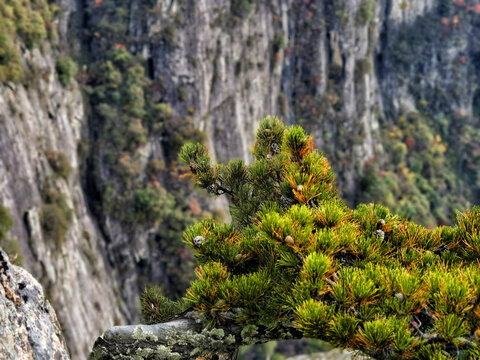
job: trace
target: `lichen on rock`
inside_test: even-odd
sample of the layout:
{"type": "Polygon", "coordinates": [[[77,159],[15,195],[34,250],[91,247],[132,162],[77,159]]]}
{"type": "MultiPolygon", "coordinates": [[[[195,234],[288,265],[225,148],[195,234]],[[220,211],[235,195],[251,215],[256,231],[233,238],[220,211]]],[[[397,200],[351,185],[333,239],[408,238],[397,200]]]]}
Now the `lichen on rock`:
{"type": "Polygon", "coordinates": [[[41,286],[32,275],[22,268],[11,264],[5,252],[0,248],[0,350],[1,358],[6,360],[29,359],[52,359],[65,360],[70,358],[54,311],[45,297],[41,286]]]}

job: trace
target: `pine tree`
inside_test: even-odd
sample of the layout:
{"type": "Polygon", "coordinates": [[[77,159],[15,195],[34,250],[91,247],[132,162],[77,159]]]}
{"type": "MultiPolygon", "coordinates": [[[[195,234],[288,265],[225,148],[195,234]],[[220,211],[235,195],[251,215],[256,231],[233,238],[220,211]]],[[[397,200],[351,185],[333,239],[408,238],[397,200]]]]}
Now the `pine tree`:
{"type": "MultiPolygon", "coordinates": [[[[197,276],[181,302],[182,308],[168,302],[167,306],[177,312],[192,306],[210,325],[219,326],[233,322],[243,327],[245,333],[260,328],[266,337],[301,336],[322,339],[337,347],[359,350],[376,359],[480,359],[480,207],[457,215],[455,226],[429,229],[403,219],[379,204],[362,204],[351,210],[339,197],[334,184],[334,176],[327,159],[314,148],[312,138],[299,126],[285,127],[278,119],[267,117],[259,126],[253,151],[254,162],[248,165],[238,159],[223,165],[213,165],[207,150],[203,145],[190,143],[183,147],[179,158],[189,166],[194,183],[213,195],[226,195],[230,201],[231,223],[219,224],[212,220],[204,220],[188,228],[184,239],[194,252],[198,263],[197,276]]],[[[158,304],[159,315],[155,318],[155,307],[148,310],[149,319],[161,320],[165,312],[158,304]]],[[[143,308],[154,303],[150,295],[143,308]]]]}

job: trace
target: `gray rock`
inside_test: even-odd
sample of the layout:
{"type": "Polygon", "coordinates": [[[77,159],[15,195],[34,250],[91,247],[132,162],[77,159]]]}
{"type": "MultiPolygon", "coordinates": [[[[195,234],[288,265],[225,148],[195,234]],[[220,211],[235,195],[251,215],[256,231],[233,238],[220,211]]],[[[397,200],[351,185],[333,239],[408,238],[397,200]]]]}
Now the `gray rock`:
{"type": "Polygon", "coordinates": [[[11,264],[5,252],[0,248],[0,358],[7,360],[29,359],[42,360],[65,360],[70,359],[55,312],[45,297],[41,286],[32,275],[22,268],[11,264]]]}
{"type": "MultiPolygon", "coordinates": [[[[321,116],[309,126],[318,147],[328,155],[348,200],[352,198],[365,163],[383,152],[378,120],[395,121],[388,115],[416,110],[416,100],[409,87],[418,83],[420,93],[429,94],[434,88],[445,89],[448,95],[460,90],[462,94],[451,101],[450,110],[462,109],[471,115],[477,83],[470,66],[458,66],[458,59],[462,54],[476,51],[475,37],[462,35],[461,28],[441,47],[426,54],[423,78],[419,84],[417,66],[403,72],[389,60],[399,30],[413,30],[437,4],[435,0],[410,1],[405,9],[400,1],[380,0],[370,24],[359,24],[355,19],[361,0],[298,1],[284,0],[269,2],[257,1],[258,7],[244,19],[237,21],[230,18],[231,0],[202,0],[186,2],[159,0],[156,5],[159,11],[142,13],[139,0],[131,0],[129,23],[131,47],[152,61],[155,79],[160,79],[169,92],[162,101],[171,103],[175,116],[186,117],[192,108],[195,127],[204,132],[213,158],[222,161],[237,157],[250,161],[249,151],[258,122],[267,114],[280,114],[290,123],[298,122],[293,108],[300,106],[303,98],[334,101],[342,106],[336,114],[330,110],[318,110],[321,116]],[[176,27],[176,45],[172,47],[157,39],[163,28],[176,16],[183,22],[176,27]],[[335,67],[339,73],[338,99],[330,99],[329,78],[335,67]],[[272,50],[274,39],[282,35],[287,47],[275,58],[272,50]],[[355,74],[356,65],[366,59],[373,68],[364,74],[355,74]],[[346,15],[344,22],[328,8],[338,4],[338,12],[346,15]],[[178,87],[186,88],[186,100],[178,99],[178,87]],[[335,162],[337,151],[347,155],[343,162],[335,162]],[[356,141],[340,141],[357,134],[356,141]]],[[[88,127],[87,113],[79,86],[74,81],[66,88],[57,79],[55,65],[58,49],[79,48],[74,33],[83,33],[84,3],[74,0],[59,0],[62,10],[58,28],[61,44],[43,44],[42,49],[24,50],[22,60],[34,76],[27,85],[10,83],[0,86],[0,204],[8,208],[16,224],[11,234],[20,241],[26,267],[44,286],[57,312],[73,357],[84,359],[97,335],[115,323],[138,321],[138,282],[142,275],[137,263],[155,263],[163,254],[148,247],[150,229],[136,228],[133,233],[113,217],[94,218],[87,204],[81,181],[81,159],[76,152],[88,127]],[[42,235],[40,223],[42,186],[48,178],[65,197],[72,210],[72,223],[64,244],[58,248],[42,235]],[[52,179],[52,172],[45,155],[45,149],[64,153],[69,160],[73,170],[68,180],[60,178],[52,179]]],[[[163,157],[160,140],[151,138],[140,151],[142,159],[163,157]]],[[[152,266],[149,281],[167,283],[168,279],[161,266],[152,266]]],[[[283,207],[291,207],[293,200],[283,197],[283,207]]],[[[110,174],[102,166],[99,170],[108,180],[110,174]]],[[[7,330],[0,325],[0,335],[7,330]]],[[[224,202],[217,207],[228,208],[224,202]]]]}
{"type": "Polygon", "coordinates": [[[228,328],[206,329],[191,317],[196,314],[192,314],[164,323],[148,325],[117,326],[109,329],[97,339],[89,357],[90,360],[104,360],[115,359],[134,354],[136,359],[145,359],[150,358],[170,360],[194,360],[210,354],[214,353],[221,359],[232,359],[239,345],[234,334],[238,334],[239,328],[235,326],[233,332],[228,328]]]}

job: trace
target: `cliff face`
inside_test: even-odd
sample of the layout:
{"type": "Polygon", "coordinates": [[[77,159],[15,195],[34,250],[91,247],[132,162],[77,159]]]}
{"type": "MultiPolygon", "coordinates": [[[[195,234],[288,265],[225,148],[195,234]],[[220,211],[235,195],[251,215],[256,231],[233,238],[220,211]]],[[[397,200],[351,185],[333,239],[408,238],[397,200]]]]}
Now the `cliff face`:
{"type": "MultiPolygon", "coordinates": [[[[378,115],[373,111],[381,106],[377,79],[373,70],[373,54],[383,22],[382,9],[378,8],[375,1],[368,1],[366,18],[359,21],[356,15],[364,2],[360,1],[337,2],[293,1],[251,2],[247,1],[203,1],[179,3],[166,1],[157,5],[153,16],[148,16],[148,26],[143,34],[140,28],[135,34],[150,40],[138,50],[151,59],[154,79],[160,79],[166,88],[165,101],[170,102],[179,114],[185,115],[192,107],[195,111],[193,115],[196,126],[207,134],[208,143],[219,161],[225,161],[232,158],[243,158],[248,161],[248,148],[252,144],[255,125],[265,114],[279,114],[289,122],[307,124],[315,134],[317,145],[331,156],[334,164],[340,152],[348,163],[336,167],[341,173],[340,185],[351,199],[355,191],[355,179],[364,162],[383,148],[373,140],[378,133],[378,115]],[[157,40],[172,23],[175,29],[174,41],[157,40]],[[185,89],[187,96],[180,102],[176,93],[179,88],[185,89]],[[360,74],[356,73],[359,63],[370,70],[360,74]]],[[[420,16],[425,8],[410,12],[420,16]]]]}
{"type": "Polygon", "coordinates": [[[122,303],[117,301],[118,295],[117,281],[110,276],[108,266],[104,261],[104,241],[86,204],[85,196],[80,183],[82,164],[78,149],[82,142],[87,141],[87,119],[81,90],[76,83],[65,86],[60,83],[56,69],[56,61],[66,43],[66,21],[78,5],[73,2],[62,2],[62,8],[66,11],[57,22],[60,38],[55,42],[42,42],[42,48],[36,47],[28,51],[22,44],[22,64],[29,72],[23,84],[10,82],[0,85],[0,203],[8,209],[14,221],[11,237],[18,239],[26,266],[44,286],[47,298],[53,303],[65,332],[65,336],[73,356],[85,356],[97,333],[101,332],[106,324],[123,321],[122,303]],[[62,221],[67,221],[66,234],[61,233],[62,221]],[[65,164],[60,166],[58,160],[65,158],[65,164]]]}
{"type": "Polygon", "coordinates": [[[164,1],[158,5],[158,14],[148,16],[149,25],[144,36],[150,40],[145,46],[153,64],[153,75],[155,79],[161,79],[166,89],[164,100],[170,103],[179,114],[185,116],[189,108],[193,108],[193,117],[196,127],[207,134],[207,141],[219,161],[225,161],[232,158],[242,158],[248,161],[256,123],[267,114],[277,113],[277,102],[280,89],[282,66],[281,59],[274,60],[272,44],[275,37],[284,37],[284,31],[281,19],[287,19],[288,4],[284,2],[257,5],[243,10],[232,8],[236,4],[223,1],[201,1],[181,3],[164,1]],[[172,26],[176,28],[173,41],[155,41],[166,26],[172,26]],[[177,92],[182,87],[187,95],[183,99],[179,99],[177,92]]]}
{"type": "Polygon", "coordinates": [[[257,122],[267,114],[277,114],[290,123],[300,123],[313,133],[318,147],[324,151],[338,174],[337,182],[348,202],[375,199],[393,203],[415,199],[415,208],[400,207],[413,217],[421,210],[432,215],[419,221],[444,221],[450,208],[443,203],[455,197],[454,206],[467,205],[465,198],[475,199],[479,145],[472,131],[478,128],[476,86],[479,69],[477,36],[479,17],[474,2],[426,1],[356,0],[302,1],[208,0],[184,1],[111,0],[78,2],[65,0],[57,3],[63,9],[52,20],[58,29],[58,38],[30,48],[20,45],[22,66],[31,72],[23,82],[9,81],[0,86],[0,203],[9,209],[15,223],[12,234],[20,243],[26,267],[42,282],[56,310],[74,358],[83,358],[100,332],[114,323],[138,321],[137,297],[146,282],[158,282],[172,293],[179,293],[189,280],[181,274],[191,270],[191,258],[180,243],[183,227],[215,208],[226,209],[223,203],[213,204],[190,189],[180,177],[175,155],[180,145],[191,137],[203,138],[218,162],[240,157],[247,161],[257,122]],[[79,60],[77,79],[63,79],[69,65],[58,66],[66,53],[79,60]],[[461,160],[454,155],[465,151],[475,156],[461,160]],[[436,176],[444,168],[449,173],[436,176]]]}
{"type": "MultiPolygon", "coordinates": [[[[2,118],[0,137],[0,171],[2,178],[0,190],[2,202],[10,211],[15,223],[12,236],[19,239],[25,264],[39,279],[47,290],[47,296],[54,305],[64,328],[68,330],[66,336],[73,354],[85,353],[88,349],[87,342],[93,340],[94,334],[102,330],[103,324],[122,320],[121,309],[116,301],[116,280],[111,278],[102,255],[102,238],[86,205],[85,196],[80,185],[80,160],[77,154],[77,147],[81,139],[86,123],[81,92],[76,84],[66,90],[55,78],[55,59],[53,54],[43,55],[37,49],[24,56],[39,74],[27,86],[6,84],[0,88],[0,111],[2,118]],[[48,188],[64,200],[69,210],[70,224],[64,240],[58,241],[42,232],[42,211],[47,210],[48,202],[44,197],[48,188]],[[64,154],[73,169],[67,178],[56,176],[47,158],[53,154],[64,154]]],[[[58,221],[55,217],[44,221],[58,221]]]]}

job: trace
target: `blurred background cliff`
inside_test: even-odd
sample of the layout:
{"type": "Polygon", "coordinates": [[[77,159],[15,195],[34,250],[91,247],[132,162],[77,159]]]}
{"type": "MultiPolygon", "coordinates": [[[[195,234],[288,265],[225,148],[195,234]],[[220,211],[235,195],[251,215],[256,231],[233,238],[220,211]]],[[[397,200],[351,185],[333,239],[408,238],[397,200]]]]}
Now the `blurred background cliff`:
{"type": "Polygon", "coordinates": [[[337,186],[351,207],[360,202],[379,201],[403,216],[426,225],[451,224],[454,211],[479,203],[480,161],[480,1],[473,0],[0,0],[0,245],[42,283],[60,321],[73,359],[85,359],[96,337],[110,325],[139,322],[138,296],[147,284],[159,284],[170,297],[180,296],[189,283],[195,261],[182,243],[183,228],[204,216],[228,220],[227,204],[192,188],[176,158],[179,148],[188,140],[204,141],[216,161],[224,162],[237,157],[248,161],[257,123],[266,115],[277,115],[288,124],[300,124],[313,134],[317,147],[326,154],[337,174],[337,186]]]}

